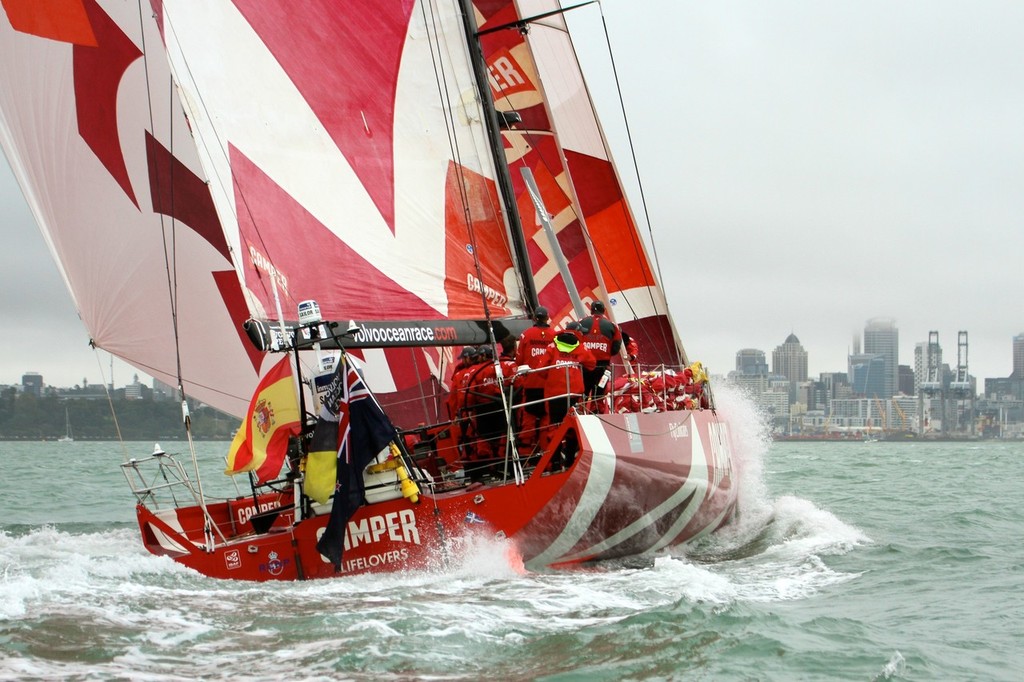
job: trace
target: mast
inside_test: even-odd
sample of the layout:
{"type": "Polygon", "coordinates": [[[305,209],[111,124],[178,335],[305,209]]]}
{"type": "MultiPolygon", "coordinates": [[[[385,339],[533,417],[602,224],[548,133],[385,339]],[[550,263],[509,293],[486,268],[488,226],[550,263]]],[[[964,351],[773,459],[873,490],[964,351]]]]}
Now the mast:
{"type": "Polygon", "coordinates": [[[522,283],[525,307],[532,312],[538,305],[537,293],[517,205],[509,168],[505,160],[505,155],[497,113],[490,90],[482,48],[477,36],[471,0],[458,0],[463,17],[464,30],[484,115],[485,129],[495,163],[496,179],[505,208],[518,270],[522,283]]]}

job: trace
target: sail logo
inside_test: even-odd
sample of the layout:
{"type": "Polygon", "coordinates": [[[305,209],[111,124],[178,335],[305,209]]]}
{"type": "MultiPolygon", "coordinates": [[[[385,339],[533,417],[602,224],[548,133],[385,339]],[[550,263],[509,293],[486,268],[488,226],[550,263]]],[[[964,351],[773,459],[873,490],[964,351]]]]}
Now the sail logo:
{"type": "Polygon", "coordinates": [[[250,243],[248,247],[250,257],[252,264],[257,270],[261,270],[265,272],[271,277],[276,280],[284,291],[288,292],[288,280],[286,276],[278,270],[268,258],[260,252],[250,243]]]}
{"type": "Polygon", "coordinates": [[[496,54],[488,66],[488,79],[493,92],[496,98],[507,96],[521,92],[535,90],[534,86],[524,74],[524,71],[508,49],[503,49],[496,54]]]}
{"type": "Polygon", "coordinates": [[[467,275],[467,287],[470,292],[475,293],[483,293],[489,301],[499,306],[504,307],[508,303],[508,297],[489,286],[483,285],[479,279],[469,272],[467,275]]]}
{"type": "Polygon", "coordinates": [[[367,324],[356,333],[352,335],[353,340],[358,344],[403,345],[414,343],[429,343],[437,341],[448,341],[457,339],[457,332],[455,328],[450,326],[436,327],[413,325],[404,326],[372,327],[367,324]]]}

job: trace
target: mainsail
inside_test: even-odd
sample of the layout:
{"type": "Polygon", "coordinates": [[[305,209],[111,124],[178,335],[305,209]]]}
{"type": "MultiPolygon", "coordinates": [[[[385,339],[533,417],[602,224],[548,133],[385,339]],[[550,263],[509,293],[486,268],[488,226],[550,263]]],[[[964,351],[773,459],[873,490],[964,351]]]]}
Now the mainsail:
{"type": "Polygon", "coordinates": [[[534,213],[518,168],[528,167],[534,175],[547,211],[552,214],[561,250],[566,254],[575,284],[583,299],[607,298],[612,316],[643,345],[647,362],[685,363],[685,355],[669,318],[668,309],[618,177],[576,56],[558,0],[478,0],[474,3],[483,19],[480,26],[481,42],[489,67],[492,94],[498,111],[517,113],[522,122],[505,132],[507,161],[516,187],[530,249],[530,264],[538,285],[540,302],[557,313],[556,320],[573,315],[565,289],[551,263],[550,246],[534,221],[524,219],[534,213]]]}

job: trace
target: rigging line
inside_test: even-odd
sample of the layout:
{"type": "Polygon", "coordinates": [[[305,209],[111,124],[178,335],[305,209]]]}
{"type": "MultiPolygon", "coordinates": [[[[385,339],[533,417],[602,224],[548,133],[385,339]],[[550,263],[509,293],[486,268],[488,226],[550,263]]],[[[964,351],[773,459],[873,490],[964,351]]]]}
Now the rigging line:
{"type": "Polygon", "coordinates": [[[477,38],[487,34],[503,30],[514,28],[522,32],[528,30],[530,24],[551,16],[563,14],[596,2],[599,0],[589,0],[589,1],[565,8],[561,8],[511,22],[474,33],[477,38]]]}
{"type": "MultiPolygon", "coordinates": [[[[170,206],[164,207],[160,205],[157,211],[161,228],[161,240],[167,277],[169,302],[175,349],[176,373],[179,389],[184,393],[181,365],[180,342],[178,323],[177,281],[176,260],[176,222],[173,209],[173,192],[174,188],[173,167],[173,109],[174,93],[173,78],[169,78],[169,86],[170,90],[168,124],[169,128],[169,147],[168,152],[170,156],[168,184],[170,206]],[[167,243],[167,220],[169,216],[172,247],[169,254],[167,243]]],[[[150,80],[145,26],[142,8],[142,0],[137,2],[140,34],[146,83],[147,103],[150,127],[154,145],[158,142],[156,130],[152,93],[153,85],[150,80]]],[[[152,168],[157,195],[159,201],[161,185],[160,163],[153,163],[152,168]]]]}
{"type": "MultiPolygon", "coordinates": [[[[599,419],[605,427],[617,430],[628,434],[648,437],[665,436],[677,431],[681,423],[662,431],[652,432],[646,432],[635,430],[620,426],[604,419],[599,419]]],[[[678,412],[693,412],[696,410],[678,410],[678,412]]],[[[658,414],[667,414],[671,411],[663,411],[658,414]]],[[[636,413],[625,413],[628,414],[638,414],[636,413]]],[[[593,415],[599,417],[601,415],[593,415]]]]}
{"type": "Polygon", "coordinates": [[[96,359],[103,384],[105,393],[111,413],[118,442],[121,448],[124,462],[128,462],[131,458],[124,441],[110,389],[111,388],[107,381],[99,355],[99,349],[91,340],[89,345],[93,348],[96,359]]]}
{"type": "Polygon", "coordinates": [[[454,117],[451,113],[451,98],[441,53],[439,37],[441,33],[438,26],[433,3],[422,3],[421,8],[425,29],[428,35],[427,42],[431,55],[442,113],[446,123],[446,133],[452,158],[457,161],[459,181],[458,185],[462,202],[463,209],[467,214],[467,224],[469,221],[468,208],[468,196],[465,185],[461,152],[458,141],[454,117]],[[426,16],[426,4],[430,5],[430,18],[426,16]],[[437,45],[437,52],[435,56],[435,41],[437,45]],[[430,38],[432,28],[434,39],[430,38]]]}
{"type": "Polygon", "coordinates": [[[659,260],[644,189],[632,136],[631,128],[626,110],[619,77],[612,48],[606,19],[603,12],[603,7],[598,3],[614,80],[627,137],[632,162],[638,185],[644,217],[651,239],[652,248],[658,280],[663,283],[664,279],[662,275],[659,260]]]}
{"type": "MultiPolygon", "coordinates": [[[[168,78],[169,93],[168,100],[168,195],[171,229],[171,259],[172,269],[171,278],[173,282],[172,297],[174,301],[173,329],[177,378],[183,413],[183,423],[195,474],[195,481],[199,497],[199,504],[204,514],[204,533],[206,537],[208,551],[212,550],[214,542],[213,529],[219,531],[207,508],[193,435],[182,368],[177,295],[178,291],[177,250],[177,221],[174,217],[175,182],[174,173],[174,89],[173,78],[168,78]]],[[[166,240],[164,246],[166,255],[166,240]]]]}
{"type": "MultiPolygon", "coordinates": [[[[236,190],[250,218],[254,217],[249,209],[245,194],[235,179],[234,175],[229,173],[229,180],[227,184],[215,168],[210,169],[211,177],[206,183],[209,187],[214,179],[221,195],[228,197],[223,203],[234,211],[233,217],[237,223],[238,215],[234,202],[230,201],[231,193],[227,191],[228,186],[236,190]]],[[[164,10],[165,34],[173,39],[178,48],[182,63],[191,82],[196,83],[189,60],[177,39],[177,34],[170,13],[165,6],[164,10]]],[[[230,159],[226,151],[228,145],[222,140],[216,127],[211,122],[210,127],[213,137],[218,144],[215,148],[219,157],[223,159],[224,165],[230,170],[231,166],[230,159]]],[[[194,137],[212,161],[215,155],[207,141],[207,137],[200,132],[197,125],[194,137]]],[[[233,246],[229,243],[228,248],[233,257],[228,261],[240,276],[241,262],[245,255],[236,252],[233,246]]],[[[195,87],[195,97],[206,116],[206,120],[211,121],[215,120],[208,107],[205,99],[199,89],[195,87]]],[[[270,290],[260,270],[256,267],[257,280],[265,296],[270,297],[270,290]]],[[[269,253],[258,225],[253,218],[253,227],[260,243],[269,258],[269,253]]],[[[288,300],[295,304],[295,299],[288,293],[288,300]]],[[[218,211],[218,224],[223,228],[218,211]]]]}
{"type": "MultiPolygon", "coordinates": [[[[525,241],[518,201],[508,165],[496,109],[491,94],[491,87],[482,42],[475,37],[476,23],[476,12],[469,0],[460,0],[459,5],[464,33],[463,40],[459,44],[467,49],[474,80],[473,87],[479,106],[479,122],[483,136],[472,138],[476,145],[482,138],[486,144],[481,154],[480,146],[476,147],[479,159],[491,161],[494,174],[495,196],[488,197],[488,205],[499,224],[504,223],[511,259],[515,267],[522,307],[531,309],[537,305],[536,283],[529,259],[528,246],[525,241]]],[[[481,291],[485,306],[485,313],[489,316],[485,294],[481,291]]]]}
{"type": "MultiPolygon", "coordinates": [[[[418,381],[421,407],[424,415],[429,414],[429,408],[427,400],[428,395],[424,386],[425,381],[418,381]]],[[[423,350],[411,346],[409,349],[414,376],[420,377],[419,364],[417,354],[423,350]]],[[[431,373],[428,367],[427,379],[428,381],[433,378],[431,373]]]]}
{"type": "MultiPolygon", "coordinates": [[[[193,379],[189,382],[194,387],[203,389],[209,392],[228,397],[246,401],[247,402],[251,396],[244,396],[223,391],[216,387],[201,383],[193,379]]],[[[145,371],[151,374],[158,374],[164,370],[149,364],[126,356],[121,359],[139,369],[145,371]]]]}
{"type": "MultiPolygon", "coordinates": [[[[515,205],[503,207],[501,201],[494,202],[495,195],[500,196],[500,186],[499,193],[487,193],[487,205],[492,215],[505,217],[504,221],[499,220],[505,227],[505,231],[509,246],[509,256],[513,263],[519,267],[512,267],[518,288],[519,294],[522,298],[521,304],[524,309],[534,305],[537,301],[530,301],[531,295],[529,291],[533,289],[533,284],[526,281],[522,270],[527,267],[532,271],[527,256],[521,259],[514,245],[515,237],[512,233],[514,220],[509,217],[503,209],[507,208],[508,214],[518,210],[515,205]],[[520,262],[525,259],[525,264],[520,262]]],[[[503,153],[501,158],[493,156],[496,183],[500,183],[499,177],[501,173],[498,164],[509,165],[503,153]]],[[[479,146],[473,145],[478,159],[492,158],[492,153],[490,145],[485,146],[482,152],[479,146]]],[[[466,32],[464,41],[460,41],[459,45],[465,45],[470,52],[469,56],[471,67],[475,62],[470,43],[470,35],[466,32]]],[[[479,92],[479,100],[482,110],[488,104],[483,92],[479,92]]],[[[472,34],[476,41],[477,49],[482,50],[482,44],[478,39],[479,34],[472,34]]],[[[481,118],[485,136],[487,137],[486,122],[481,118]]],[[[475,79],[471,86],[475,89],[479,89],[479,84],[475,79]]],[[[474,143],[479,139],[475,136],[471,136],[474,143]]],[[[520,215],[519,219],[520,225],[522,220],[520,215]]],[[[531,297],[536,298],[536,292],[531,297]]],[[[473,66],[474,74],[477,70],[473,66]]],[[[482,114],[487,115],[485,109],[482,114]]]]}
{"type": "MultiPolygon", "coordinates": [[[[524,298],[521,302],[524,308],[528,308],[530,304],[527,300],[529,296],[525,294],[527,287],[521,267],[512,267],[520,294],[524,298]]],[[[504,215],[503,208],[500,201],[496,202],[494,200],[496,193],[487,193],[487,205],[492,215],[499,216],[504,215]]],[[[504,221],[506,234],[510,245],[513,239],[510,220],[504,221]]],[[[494,158],[496,176],[500,171],[497,166],[501,164],[509,165],[506,157],[494,158]]],[[[486,149],[482,152],[479,147],[475,148],[478,158],[489,158],[490,150],[486,149]]],[[[519,259],[514,248],[509,251],[510,259],[516,263],[519,259]]],[[[518,210],[516,206],[510,206],[507,210],[512,211],[518,210]]],[[[532,266],[528,262],[524,265],[532,270],[532,266]]],[[[515,111],[514,107],[509,106],[509,110],[515,111]]],[[[520,215],[520,225],[523,219],[520,215]]],[[[482,107],[485,102],[481,101],[482,107]]]]}

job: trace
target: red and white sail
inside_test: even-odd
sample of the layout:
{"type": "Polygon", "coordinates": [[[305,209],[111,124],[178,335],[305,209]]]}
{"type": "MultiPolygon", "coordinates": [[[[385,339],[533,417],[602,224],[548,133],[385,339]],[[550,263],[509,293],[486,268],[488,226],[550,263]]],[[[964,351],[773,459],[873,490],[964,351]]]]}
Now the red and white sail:
{"type": "Polygon", "coordinates": [[[246,290],[274,318],[269,276],[275,276],[289,310],[304,299],[318,299],[325,317],[340,319],[367,317],[394,319],[478,318],[484,315],[481,288],[488,292],[491,315],[522,311],[490,158],[463,27],[456,3],[348,1],[226,0],[200,3],[164,0],[161,25],[172,64],[231,248],[238,253],[246,290]]]}
{"type": "MultiPolygon", "coordinates": [[[[626,198],[579,65],[558,0],[474,0],[479,12],[485,19],[481,31],[525,19],[530,21],[523,33],[514,27],[481,37],[497,109],[518,112],[524,120],[514,131],[506,132],[507,158],[515,183],[521,166],[530,167],[535,176],[548,212],[552,214],[558,238],[582,298],[606,298],[611,316],[641,344],[646,362],[682,363],[686,359],[669,315],[667,304],[626,198]]],[[[527,229],[531,261],[542,303],[567,316],[570,306],[550,258],[543,231],[527,229]]],[[[526,225],[532,210],[527,199],[519,204],[526,225]]]]}

